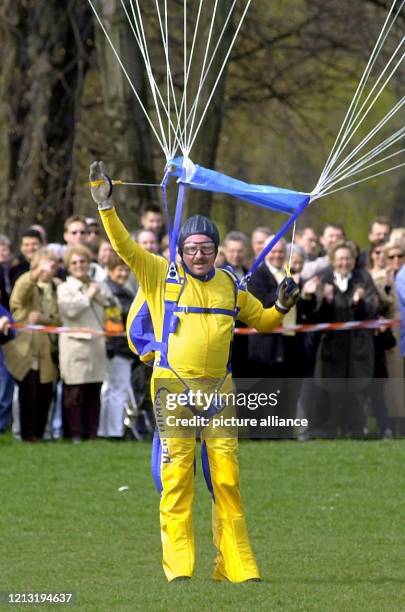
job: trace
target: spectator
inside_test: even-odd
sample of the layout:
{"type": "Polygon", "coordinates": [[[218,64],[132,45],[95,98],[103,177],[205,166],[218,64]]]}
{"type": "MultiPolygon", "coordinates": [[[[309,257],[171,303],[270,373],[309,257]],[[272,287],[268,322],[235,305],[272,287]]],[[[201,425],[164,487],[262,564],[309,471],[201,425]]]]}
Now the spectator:
{"type": "Polygon", "coordinates": [[[373,219],[370,224],[368,234],[369,245],[369,249],[361,252],[358,259],[357,266],[365,269],[368,265],[368,256],[370,248],[376,245],[387,243],[391,229],[390,223],[386,217],[378,216],[373,219]]]}
{"type": "Polygon", "coordinates": [[[43,246],[47,246],[48,244],[48,240],[47,233],[43,225],[37,224],[32,224],[29,229],[31,229],[35,230],[39,232],[41,236],[43,246]]]}
{"type": "MultiPolygon", "coordinates": [[[[405,435],[405,397],[403,381],[403,362],[400,350],[400,333],[398,329],[392,329],[396,340],[396,346],[386,351],[386,356],[388,375],[388,379],[386,387],[387,400],[389,412],[391,428],[394,436],[399,437],[405,435]]],[[[400,319],[400,305],[397,293],[395,289],[396,278],[405,260],[405,242],[399,241],[389,242],[385,246],[385,252],[387,264],[387,284],[391,289],[390,297],[392,298],[388,313],[390,319],[400,319]]]]}
{"type": "Polygon", "coordinates": [[[84,217],[80,215],[73,215],[66,220],[64,224],[64,238],[66,245],[65,250],[78,244],[85,245],[87,239],[88,233],[86,221],[84,217]]]}
{"type": "Polygon", "coordinates": [[[404,226],[399,228],[394,228],[391,233],[389,239],[389,243],[396,242],[405,242],[405,230],[404,226]]]}
{"type": "Polygon", "coordinates": [[[405,379],[405,264],[403,264],[401,268],[398,272],[396,276],[396,288],[400,310],[400,319],[401,323],[400,332],[400,352],[403,359],[403,376],[405,379]]]}
{"type": "MultiPolygon", "coordinates": [[[[124,431],[124,420],[125,404],[128,399],[128,390],[131,384],[131,367],[134,360],[134,356],[129,347],[126,337],[109,337],[107,341],[107,353],[109,364],[108,376],[103,389],[98,435],[110,438],[122,438],[124,431]]],[[[110,258],[108,265],[108,276],[105,283],[115,299],[118,306],[118,314],[124,332],[129,311],[135,295],[125,288],[129,275],[129,268],[114,252],[110,258]]]]}
{"type": "Polygon", "coordinates": [[[266,241],[271,234],[271,230],[268,227],[260,226],[254,229],[251,236],[251,246],[255,260],[259,256],[263,249],[265,245],[266,241]]]}
{"type": "MultiPolygon", "coordinates": [[[[280,396],[282,400],[275,409],[277,415],[283,418],[295,418],[299,386],[290,380],[301,378],[304,373],[304,354],[301,339],[293,332],[287,332],[282,334],[272,334],[264,336],[249,335],[248,344],[248,351],[252,373],[257,377],[266,378],[277,378],[277,388],[282,388],[280,396]],[[285,379],[290,379],[286,385],[285,379]]],[[[287,252],[287,246],[285,240],[281,239],[266,256],[265,260],[252,276],[248,286],[249,291],[258,298],[266,309],[276,302],[277,288],[286,275],[285,269],[287,252]]],[[[284,316],[283,325],[295,324],[297,320],[297,307],[295,306],[284,316]]],[[[284,430],[279,429],[272,432],[275,437],[292,437],[292,428],[284,428],[284,430]]],[[[267,243],[274,237],[268,236],[267,243]]]]}
{"type": "MultiPolygon", "coordinates": [[[[14,385],[14,380],[8,371],[4,362],[3,352],[1,346],[0,347],[0,435],[6,432],[11,420],[14,385]]],[[[10,324],[13,322],[11,316],[7,309],[0,304],[0,346],[11,340],[15,337],[14,331],[10,329],[10,324]]]]}
{"type": "Polygon", "coordinates": [[[155,254],[159,254],[159,241],[157,235],[154,231],[150,230],[141,229],[136,232],[132,236],[137,243],[148,251],[155,254]]]}
{"type": "Polygon", "coordinates": [[[98,220],[92,217],[86,217],[85,221],[87,228],[86,244],[92,250],[94,249],[98,251],[100,244],[102,240],[101,233],[101,229],[98,220]]]}
{"type": "Polygon", "coordinates": [[[245,264],[247,256],[247,250],[248,242],[246,236],[241,232],[237,231],[233,231],[228,233],[224,241],[224,252],[226,260],[226,264],[230,267],[239,280],[247,273],[247,269],[244,264],[245,264]]]}
{"type": "Polygon", "coordinates": [[[10,273],[11,259],[11,244],[9,239],[4,235],[0,235],[0,272],[1,276],[0,283],[0,289],[1,303],[7,310],[9,306],[9,298],[11,291],[10,273]]]}
{"type": "Polygon", "coordinates": [[[140,221],[141,223],[142,229],[149,230],[153,231],[157,236],[159,241],[163,238],[165,231],[162,212],[159,206],[154,204],[149,204],[143,208],[140,221]]]}
{"type": "Polygon", "coordinates": [[[98,251],[98,263],[103,269],[107,270],[108,268],[108,263],[111,256],[113,252],[111,245],[108,240],[103,240],[100,244],[98,251]]]}
{"type": "MultiPolygon", "coordinates": [[[[7,368],[18,383],[19,395],[21,438],[26,441],[34,441],[42,438],[45,430],[53,389],[53,383],[56,379],[57,373],[55,353],[57,348],[49,334],[26,331],[21,331],[16,338],[5,346],[7,368]]],[[[17,323],[28,324],[59,325],[59,317],[56,296],[56,285],[54,281],[58,263],[53,253],[45,248],[37,251],[31,259],[31,270],[18,278],[11,295],[10,304],[14,319],[17,323]]]]}
{"type": "MultiPolygon", "coordinates": [[[[380,433],[383,438],[392,438],[392,432],[389,426],[388,409],[385,394],[385,383],[388,375],[386,359],[386,351],[395,345],[395,338],[390,328],[375,329],[373,338],[375,359],[373,379],[368,390],[370,403],[377,421],[380,433]]],[[[380,302],[378,312],[379,316],[388,317],[393,300],[392,293],[392,287],[388,278],[386,264],[384,246],[384,240],[376,241],[370,248],[368,256],[369,264],[369,272],[372,278],[378,294],[380,302]]]]}
{"type": "MultiPolygon", "coordinates": [[[[325,433],[334,437],[339,434],[349,437],[359,437],[364,435],[365,418],[363,409],[364,401],[362,392],[373,376],[374,362],[373,331],[365,329],[352,330],[354,331],[325,332],[321,337],[317,353],[315,377],[323,380],[319,382],[328,393],[330,414],[328,422],[324,426],[325,433]]],[[[356,252],[351,241],[339,241],[330,251],[332,268],[324,273],[318,286],[314,291],[317,297],[314,313],[318,322],[340,322],[366,320],[374,317],[377,310],[378,300],[375,288],[370,276],[366,271],[355,268],[356,252]]],[[[307,283],[306,292],[310,289],[307,283]]]]}
{"type": "Polygon", "coordinates": [[[314,276],[321,274],[326,271],[328,267],[330,267],[331,263],[329,255],[329,250],[338,242],[344,239],[345,234],[342,226],[337,224],[332,224],[330,223],[325,226],[319,240],[322,248],[322,252],[320,256],[311,261],[306,261],[301,274],[302,281],[304,282],[314,276]]]}
{"type": "Polygon", "coordinates": [[[19,277],[30,269],[30,263],[34,255],[42,246],[42,239],[41,235],[37,230],[31,229],[27,229],[22,233],[20,241],[20,253],[12,260],[10,268],[9,276],[12,290],[16,281],[19,277]]]}
{"type": "Polygon", "coordinates": [[[291,275],[293,276],[295,281],[299,284],[300,280],[301,273],[305,262],[305,254],[304,250],[301,246],[294,244],[295,245],[290,244],[287,249],[286,256],[286,262],[289,262],[291,275]]]}
{"type": "MultiPolygon", "coordinates": [[[[105,338],[86,331],[80,332],[72,332],[60,334],[59,341],[61,378],[64,384],[64,405],[66,422],[66,436],[76,442],[82,439],[94,439],[97,435],[100,407],[100,390],[107,371],[107,362],[105,338]]],[[[91,252],[84,246],[79,244],[68,249],[65,254],[65,265],[69,274],[66,281],[58,287],[58,302],[63,326],[93,329],[99,332],[104,328],[104,307],[107,303],[110,293],[105,286],[91,280],[90,276],[91,252]]]]}
{"type": "Polygon", "coordinates": [[[312,227],[308,226],[296,232],[296,244],[302,248],[304,252],[305,260],[308,261],[314,261],[318,257],[319,251],[318,239],[317,235],[315,231],[312,227]]]}

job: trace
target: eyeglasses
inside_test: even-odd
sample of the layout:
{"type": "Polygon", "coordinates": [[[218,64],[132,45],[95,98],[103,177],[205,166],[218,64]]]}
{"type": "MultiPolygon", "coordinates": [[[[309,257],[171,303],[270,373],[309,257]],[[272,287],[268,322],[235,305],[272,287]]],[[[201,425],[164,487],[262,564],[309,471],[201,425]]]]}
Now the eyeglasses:
{"type": "Polygon", "coordinates": [[[388,259],[392,260],[398,258],[396,259],[400,259],[404,256],[401,252],[401,254],[396,254],[390,255],[389,254],[388,259]]]}
{"type": "Polygon", "coordinates": [[[85,230],[74,230],[69,232],[73,235],[79,234],[83,235],[87,234],[87,231],[85,230]]]}
{"type": "Polygon", "coordinates": [[[195,256],[199,250],[203,255],[211,255],[215,253],[215,245],[211,241],[206,243],[200,243],[196,244],[190,243],[184,245],[183,250],[184,254],[191,256],[195,256]]]}

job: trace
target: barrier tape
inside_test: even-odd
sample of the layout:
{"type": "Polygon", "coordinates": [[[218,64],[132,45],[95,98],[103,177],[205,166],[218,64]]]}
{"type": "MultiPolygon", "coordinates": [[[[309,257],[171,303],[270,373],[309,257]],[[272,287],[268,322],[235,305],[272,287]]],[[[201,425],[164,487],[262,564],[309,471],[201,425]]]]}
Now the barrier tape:
{"type": "MultiPolygon", "coordinates": [[[[357,329],[374,329],[391,327],[397,327],[401,324],[399,319],[378,319],[376,320],[341,322],[329,323],[305,324],[293,324],[278,327],[271,331],[265,333],[300,333],[334,331],[345,331],[357,329]]],[[[18,324],[13,324],[10,326],[18,332],[39,332],[57,334],[69,333],[72,334],[90,334],[95,336],[118,337],[126,337],[125,332],[103,331],[92,328],[57,326],[34,325],[18,324]]],[[[261,334],[257,330],[250,328],[235,328],[235,334],[240,335],[246,335],[261,334]]]]}

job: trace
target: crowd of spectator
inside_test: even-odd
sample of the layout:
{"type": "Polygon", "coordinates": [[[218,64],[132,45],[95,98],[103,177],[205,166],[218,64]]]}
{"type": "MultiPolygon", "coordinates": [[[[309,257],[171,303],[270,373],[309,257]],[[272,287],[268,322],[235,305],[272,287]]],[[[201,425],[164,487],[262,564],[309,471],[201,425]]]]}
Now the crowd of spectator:
{"type": "MultiPolygon", "coordinates": [[[[284,385],[284,404],[277,407],[283,417],[306,417],[309,426],[298,431],[286,430],[284,436],[304,439],[318,437],[365,437],[374,416],[376,435],[386,438],[405,435],[404,359],[405,355],[405,228],[392,228],[385,217],[377,217],[370,224],[368,249],[360,251],[341,225],[328,223],[319,234],[312,226],[297,230],[293,245],[280,239],[250,279],[248,288],[267,308],[275,302],[277,287],[289,268],[301,291],[297,305],[285,316],[284,325],[362,321],[377,319],[401,320],[402,328],[385,324],[378,327],[296,333],[288,329],[281,333],[262,335],[236,335],[233,346],[232,367],[235,377],[277,379],[284,385]]],[[[64,437],[76,442],[97,437],[123,439],[125,432],[125,411],[129,396],[134,396],[134,383],[144,385],[148,378],[146,368],[130,350],[124,336],[105,337],[103,330],[124,331],[127,316],[138,288],[136,280],[105,238],[97,219],[74,215],[65,221],[63,242],[48,243],[44,227],[35,224],[23,231],[18,245],[13,245],[6,236],[0,234],[0,435],[11,426],[15,437],[25,441],[64,437]],[[28,330],[27,325],[63,326],[63,333],[57,334],[28,330]],[[9,326],[13,321],[23,329],[16,331],[9,326]]],[[[240,280],[245,275],[253,258],[258,256],[274,235],[268,227],[256,227],[250,237],[239,231],[231,231],[219,247],[216,267],[229,266],[240,280]]],[[[141,227],[132,232],[132,238],[151,253],[168,258],[168,241],[160,208],[152,204],[142,212],[141,227]]],[[[138,388],[138,397],[147,398],[145,391],[138,388]]]]}

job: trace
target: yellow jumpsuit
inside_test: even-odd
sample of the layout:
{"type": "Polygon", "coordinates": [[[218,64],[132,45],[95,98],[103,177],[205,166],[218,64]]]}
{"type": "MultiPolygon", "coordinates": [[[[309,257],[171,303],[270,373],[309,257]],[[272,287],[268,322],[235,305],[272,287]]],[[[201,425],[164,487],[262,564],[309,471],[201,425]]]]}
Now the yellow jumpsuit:
{"type": "MultiPolygon", "coordinates": [[[[236,437],[205,437],[213,495],[213,540],[218,551],[213,579],[240,582],[259,577],[259,571],[250,545],[239,487],[238,442],[236,437]]],[[[196,439],[188,437],[169,437],[161,441],[164,449],[160,472],[162,488],[160,506],[160,518],[163,553],[163,568],[169,581],[179,576],[192,576],[194,567],[195,553],[192,511],[194,492],[194,467],[196,439]]],[[[206,379],[223,380],[226,376],[230,345],[233,332],[233,318],[225,315],[179,313],[180,322],[176,331],[168,336],[168,361],[172,370],[155,366],[152,378],[152,397],[155,397],[162,380],[166,379],[173,384],[178,376],[186,380],[206,379]]],[[[165,259],[147,252],[132,239],[118,217],[114,209],[100,211],[104,227],[115,251],[129,266],[137,278],[147,301],[157,340],[161,340],[164,314],[165,282],[169,264],[165,259]]],[[[211,279],[202,281],[188,274],[178,305],[207,308],[233,309],[235,305],[234,286],[228,275],[222,270],[217,270],[211,279]]],[[[282,315],[274,308],[264,309],[261,303],[247,291],[244,295],[238,319],[261,332],[271,331],[282,322],[282,315]]],[[[159,351],[154,362],[159,364],[159,351]]]]}

